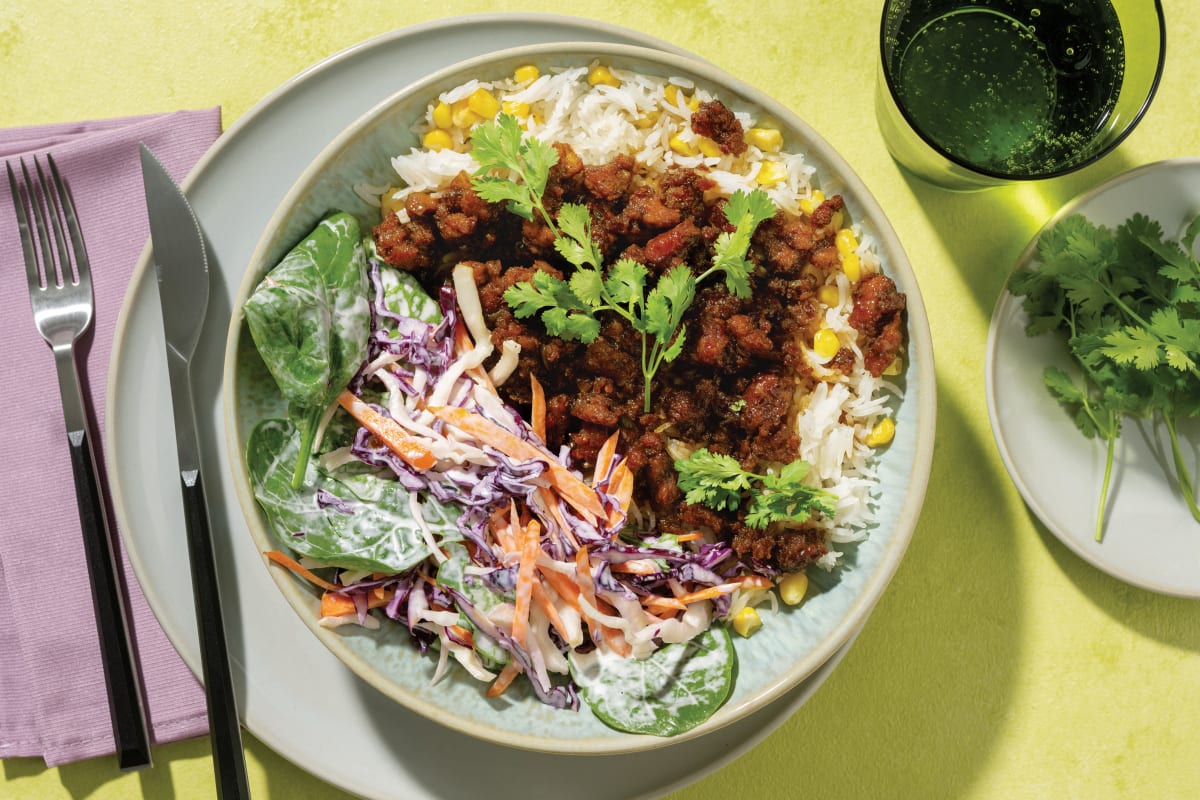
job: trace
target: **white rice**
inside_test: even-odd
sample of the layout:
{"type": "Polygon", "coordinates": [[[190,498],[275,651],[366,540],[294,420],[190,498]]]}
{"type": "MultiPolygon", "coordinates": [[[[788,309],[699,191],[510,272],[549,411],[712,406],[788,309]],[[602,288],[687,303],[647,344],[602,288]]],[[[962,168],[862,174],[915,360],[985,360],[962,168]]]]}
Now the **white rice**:
{"type": "MultiPolygon", "coordinates": [[[[589,85],[587,77],[594,64],[541,75],[524,84],[511,77],[493,81],[472,80],[439,95],[413,129],[419,139],[434,128],[434,110],[438,103],[458,103],[482,87],[503,104],[527,104],[528,114],[518,117],[528,134],[548,143],[562,142],[570,145],[586,165],[601,165],[624,153],[634,157],[643,178],[656,176],[675,166],[702,170],[714,181],[719,196],[762,188],[778,207],[794,215],[801,214],[801,201],[813,198],[815,170],[801,153],[767,152],[750,144],[742,155],[700,153],[701,138],[689,126],[694,105],[717,98],[688,79],[673,77],[667,79],[611,68],[621,86],[589,85]],[[784,179],[763,186],[756,179],[762,169],[783,169],[784,179]],[[685,155],[672,148],[672,140],[691,148],[697,153],[685,155]]],[[[827,309],[824,322],[855,355],[855,368],[848,374],[823,366],[826,362],[809,349],[805,355],[816,379],[798,388],[794,400],[801,458],[811,464],[808,480],[839,496],[835,517],[813,521],[826,529],[831,552],[817,564],[831,570],[842,555],[832,546],[861,540],[875,520],[877,480],[871,461],[875,450],[864,441],[877,423],[891,414],[888,400],[900,394],[899,388],[865,371],[856,330],[847,321],[852,307],[852,285],[840,270],[828,280],[838,288],[838,303],[827,309]]],[[[393,194],[404,220],[403,199],[415,191],[435,193],[461,172],[474,172],[476,165],[469,153],[470,128],[447,128],[454,147],[435,151],[418,148],[392,158],[399,188],[393,194]]],[[[857,250],[863,276],[881,270],[872,237],[856,223],[851,226],[859,243],[857,250]]],[[[385,187],[356,187],[365,200],[377,204],[385,187]]],[[[734,112],[746,131],[755,126],[756,120],[744,112],[734,112]]]]}

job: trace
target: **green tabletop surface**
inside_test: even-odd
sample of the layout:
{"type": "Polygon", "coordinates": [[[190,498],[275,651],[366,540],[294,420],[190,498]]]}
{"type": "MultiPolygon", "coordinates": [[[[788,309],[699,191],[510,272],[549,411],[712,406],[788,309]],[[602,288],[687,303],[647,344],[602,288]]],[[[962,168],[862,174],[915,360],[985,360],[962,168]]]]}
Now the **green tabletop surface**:
{"type": "MultiPolygon", "coordinates": [[[[511,11],[568,13],[634,28],[698,54],[779,99],[839,150],[881,203],[913,264],[930,319],[936,359],[938,431],[926,503],[907,555],[858,639],[831,677],[791,719],[741,758],[669,795],[670,800],[736,800],[742,798],[1088,798],[1200,798],[1200,608],[1195,601],[1156,594],[1124,584],[1082,561],[1055,538],[1026,507],[1006,471],[991,434],[985,396],[985,351],[990,314],[1014,261],[1044,222],[1078,193],[1134,167],[1163,159],[1200,155],[1197,103],[1200,73],[1200,23],[1193,0],[1163,0],[1168,29],[1166,65],[1157,96],[1141,124],[1114,152],[1076,174],[1035,184],[965,194],[945,192],[905,175],[889,157],[875,123],[874,104],[880,0],[814,0],[593,2],[585,3],[442,0],[438,3],[256,0],[166,3],[155,0],[71,4],[31,0],[0,0],[0,126],[14,126],[222,106],[225,129],[272,90],[304,69],[357,42],[412,24],[469,13],[511,11]]],[[[208,740],[200,739],[155,747],[154,769],[122,776],[108,757],[48,769],[39,758],[0,761],[0,798],[202,798],[214,796],[208,740]]],[[[246,750],[252,790],[257,798],[349,798],[246,733],[246,750]]]]}

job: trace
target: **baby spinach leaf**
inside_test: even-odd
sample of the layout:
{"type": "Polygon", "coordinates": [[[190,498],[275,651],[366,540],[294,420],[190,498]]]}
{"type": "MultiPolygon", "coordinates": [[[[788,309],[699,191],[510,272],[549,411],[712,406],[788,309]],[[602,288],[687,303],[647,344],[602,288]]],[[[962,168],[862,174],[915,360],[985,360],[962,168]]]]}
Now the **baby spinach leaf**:
{"type": "MultiPolygon", "coordinates": [[[[443,315],[438,304],[426,291],[412,274],[381,263],[379,268],[384,304],[390,312],[399,316],[418,320],[435,325],[442,321],[443,315]]],[[[389,320],[384,320],[384,329],[394,330],[394,325],[388,327],[389,320]]]]}
{"type": "Polygon", "coordinates": [[[334,212],[326,217],[270,271],[244,304],[244,313],[252,339],[289,406],[289,413],[304,437],[292,477],[292,484],[297,487],[304,473],[318,422],[323,412],[352,379],[366,357],[370,318],[365,254],[358,219],[346,212],[334,212]]]}
{"type": "Polygon", "coordinates": [[[732,689],[735,654],[729,634],[723,627],[714,626],[690,641],[664,646],[645,659],[624,658],[608,651],[596,650],[587,654],[572,653],[570,659],[571,676],[580,688],[584,699],[599,719],[611,727],[627,732],[667,737],[680,734],[706,721],[727,699],[732,689]]]}
{"type": "MultiPolygon", "coordinates": [[[[460,543],[454,542],[445,545],[443,549],[448,559],[438,567],[437,583],[455,589],[463,594],[482,612],[486,614],[501,604],[516,602],[514,597],[501,595],[491,589],[480,579],[468,579],[465,569],[471,561],[466,547],[460,543]]],[[[461,610],[459,625],[473,632],[475,648],[487,667],[492,668],[508,663],[511,655],[499,643],[478,629],[461,610]]]]}
{"type": "MultiPolygon", "coordinates": [[[[418,521],[413,515],[409,491],[398,483],[357,462],[326,473],[310,461],[302,488],[291,487],[291,469],[298,456],[302,438],[292,422],[285,420],[264,420],[253,429],[247,441],[247,462],[254,494],[266,514],[277,539],[297,554],[317,559],[329,565],[392,574],[409,569],[431,555],[418,521]]],[[[457,512],[428,496],[420,501],[421,518],[436,537],[461,538],[454,519],[457,512]]]]}

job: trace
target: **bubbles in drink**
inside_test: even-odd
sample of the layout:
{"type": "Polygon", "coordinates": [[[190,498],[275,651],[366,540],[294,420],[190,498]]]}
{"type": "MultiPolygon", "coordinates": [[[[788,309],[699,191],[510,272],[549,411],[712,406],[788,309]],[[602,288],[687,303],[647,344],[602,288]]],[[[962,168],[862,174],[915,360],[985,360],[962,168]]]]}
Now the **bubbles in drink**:
{"type": "Polygon", "coordinates": [[[985,0],[978,2],[929,0],[914,2],[892,45],[890,56],[897,97],[914,127],[955,158],[997,172],[1046,172],[1084,160],[1103,145],[1101,134],[1117,98],[1123,70],[1123,44],[1115,12],[1107,0],[1091,3],[1088,13],[1080,13],[1075,2],[1031,4],[1020,0],[985,0]]]}

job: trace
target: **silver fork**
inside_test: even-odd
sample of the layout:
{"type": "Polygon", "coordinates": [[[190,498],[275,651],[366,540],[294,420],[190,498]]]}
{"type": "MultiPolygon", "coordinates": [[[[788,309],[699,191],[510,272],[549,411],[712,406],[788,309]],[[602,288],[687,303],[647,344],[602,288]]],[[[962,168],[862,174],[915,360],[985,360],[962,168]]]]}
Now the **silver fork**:
{"type": "Polygon", "coordinates": [[[44,156],[52,180],[48,182],[40,160],[33,156],[34,181],[24,158],[18,161],[23,182],[19,182],[9,161],[6,166],[22,244],[35,325],[54,353],[75,483],[78,511],[82,528],[118,762],[122,772],[151,765],[151,759],[141,682],[134,658],[120,579],[120,568],[103,501],[99,471],[92,446],[93,434],[80,386],[75,344],[93,321],[93,294],[89,263],[74,206],[51,155],[44,156]],[[64,221],[70,240],[69,249],[64,234],[64,221]]]}

